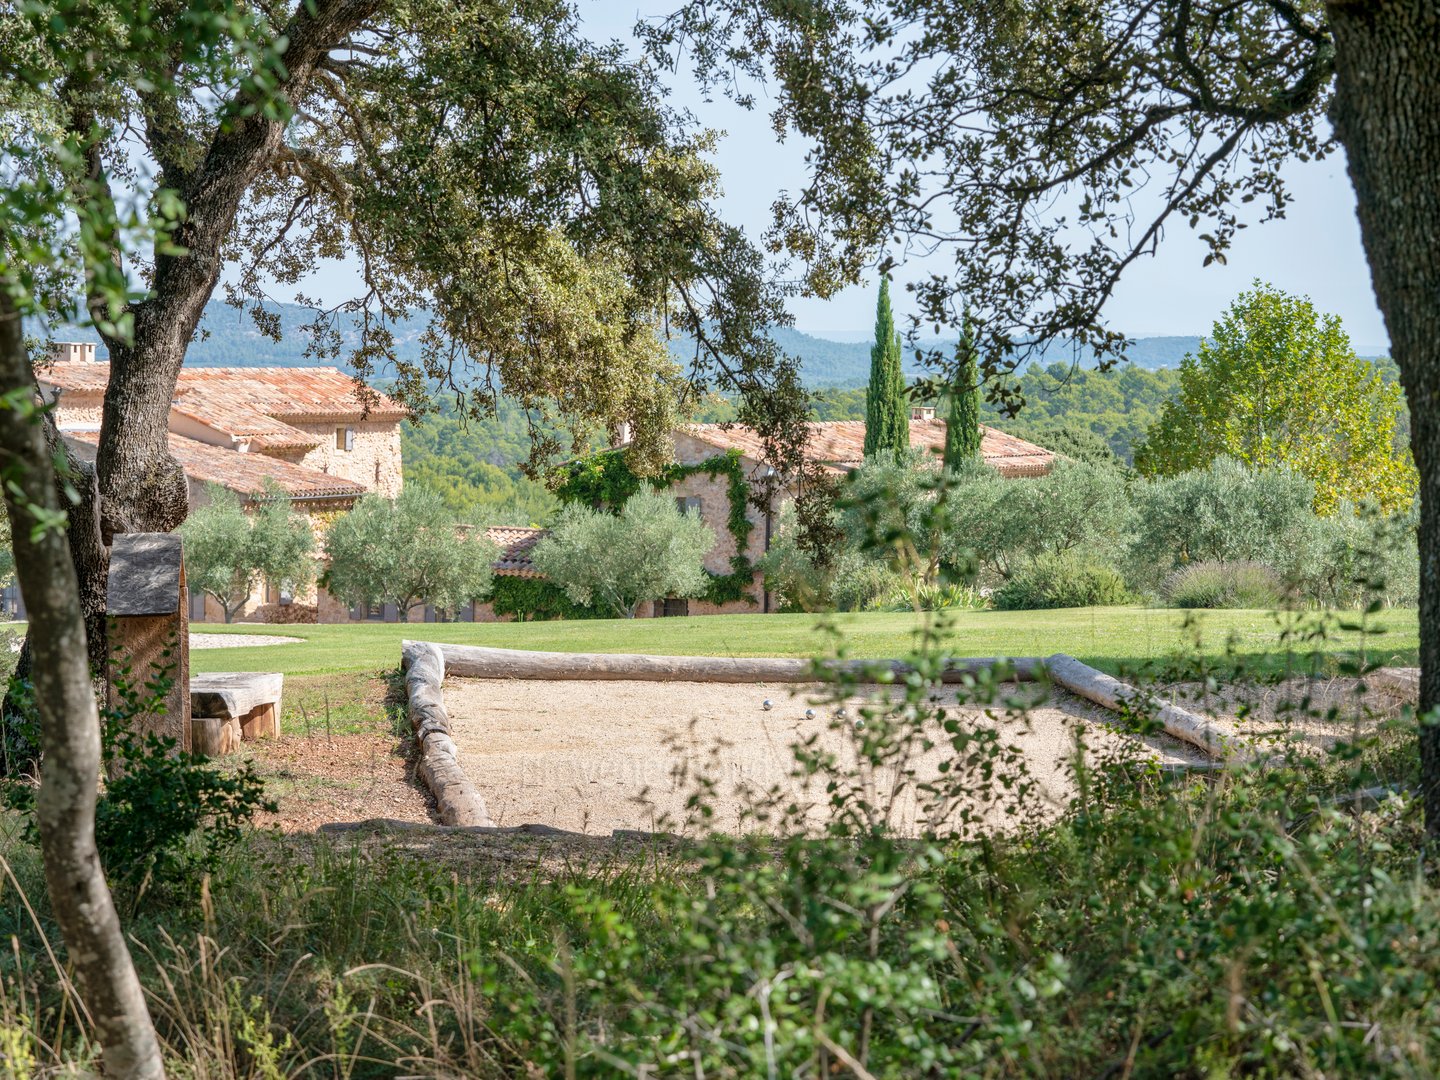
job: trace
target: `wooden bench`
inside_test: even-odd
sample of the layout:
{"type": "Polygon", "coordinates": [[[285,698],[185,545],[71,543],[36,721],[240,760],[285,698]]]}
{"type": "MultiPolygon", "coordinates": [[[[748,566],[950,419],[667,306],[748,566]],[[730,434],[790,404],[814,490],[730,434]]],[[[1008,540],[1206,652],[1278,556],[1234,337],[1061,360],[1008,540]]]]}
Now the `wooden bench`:
{"type": "Polygon", "coordinates": [[[195,752],[207,756],[221,755],[235,751],[241,741],[278,736],[283,680],[283,674],[234,672],[192,675],[190,686],[192,746],[195,752]]]}

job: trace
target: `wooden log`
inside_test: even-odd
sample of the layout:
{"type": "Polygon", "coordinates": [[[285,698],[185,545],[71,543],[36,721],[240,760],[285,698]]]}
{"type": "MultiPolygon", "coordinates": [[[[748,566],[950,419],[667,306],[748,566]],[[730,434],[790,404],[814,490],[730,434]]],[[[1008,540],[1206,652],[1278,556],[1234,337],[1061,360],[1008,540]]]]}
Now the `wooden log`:
{"type": "Polygon", "coordinates": [[[1217,759],[1232,759],[1240,756],[1227,735],[1204,718],[1180,707],[1160,700],[1089,666],[1066,654],[1055,654],[1044,661],[1052,682],[1081,697],[1115,711],[1127,707],[1149,713],[1160,723],[1167,734],[1198,747],[1217,759]]]}
{"type": "Polygon", "coordinates": [[[1419,668],[1386,667],[1378,669],[1365,677],[1365,681],[1403,701],[1418,703],[1420,677],[1419,668]]]}
{"type": "MultiPolygon", "coordinates": [[[[866,681],[887,681],[904,677],[913,669],[897,661],[848,661],[817,666],[812,660],[787,658],[742,658],[546,652],[443,644],[438,646],[444,673],[463,677],[500,679],[681,681],[735,683],[793,683],[816,682],[844,673],[866,681]]],[[[1034,680],[1043,666],[1037,658],[1019,658],[1007,661],[979,658],[954,658],[947,661],[941,680],[945,682],[958,682],[997,669],[1008,679],[1034,680]]],[[[405,641],[402,648],[408,650],[426,643],[405,641]]]]}
{"type": "Polygon", "coordinates": [[[248,741],[265,738],[276,738],[280,735],[275,702],[257,706],[239,720],[243,740],[248,741]]]}
{"type": "Polygon", "coordinates": [[[235,719],[216,717],[192,717],[190,724],[192,752],[203,757],[215,757],[227,755],[239,749],[242,735],[239,723],[235,719]]]}
{"type": "Polygon", "coordinates": [[[402,644],[402,665],[405,670],[407,697],[407,716],[422,751],[416,772],[436,798],[438,816],[445,825],[493,827],[482,797],[460,765],[443,700],[444,658],[439,648],[433,644],[407,641],[402,644]]]}

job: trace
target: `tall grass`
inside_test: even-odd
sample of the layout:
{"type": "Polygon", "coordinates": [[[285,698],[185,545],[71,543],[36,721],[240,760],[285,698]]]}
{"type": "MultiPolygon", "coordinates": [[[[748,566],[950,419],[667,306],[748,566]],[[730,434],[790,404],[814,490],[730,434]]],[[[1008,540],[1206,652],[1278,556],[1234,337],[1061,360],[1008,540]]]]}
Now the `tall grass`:
{"type": "MultiPolygon", "coordinates": [[[[1440,1060],[1440,898],[1422,860],[1412,716],[1375,717],[1360,694],[1320,706],[1296,683],[1291,716],[1326,722],[1347,740],[1329,755],[1272,749],[1264,766],[1203,773],[1166,772],[1143,754],[1074,757],[1075,798],[1059,813],[1035,814],[1034,779],[1009,736],[1025,719],[1010,687],[979,680],[965,694],[992,717],[979,725],[932,702],[940,630],[916,643],[917,675],[859,715],[834,716],[848,755],[799,745],[795,764],[816,805],[802,808],[792,793],[755,793],[748,836],[708,835],[705,810],[721,773],[690,761],[692,842],[676,845],[408,834],[337,841],[256,833],[193,891],[153,895],[130,910],[127,927],[174,1075],[205,1078],[394,1077],[1434,1076],[1440,1060]],[[947,771],[928,777],[917,765],[934,745],[947,747],[947,771]],[[975,810],[975,798],[1016,823],[998,830],[975,810]]],[[[84,1075],[96,1061],[82,1009],[65,984],[36,855],[12,831],[0,842],[11,873],[0,892],[0,929],[12,945],[0,958],[0,1051],[8,1076],[84,1075]]]]}

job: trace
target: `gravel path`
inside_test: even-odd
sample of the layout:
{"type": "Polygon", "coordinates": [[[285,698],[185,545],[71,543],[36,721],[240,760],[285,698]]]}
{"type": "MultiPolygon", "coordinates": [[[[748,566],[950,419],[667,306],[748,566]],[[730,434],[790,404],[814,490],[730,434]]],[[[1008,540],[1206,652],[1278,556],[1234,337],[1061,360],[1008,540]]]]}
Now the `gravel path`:
{"type": "Polygon", "coordinates": [[[930,722],[925,733],[935,746],[868,772],[856,769],[856,742],[867,735],[852,725],[865,701],[847,701],[845,719],[834,720],[834,707],[810,701],[817,688],[680,682],[476,680],[451,678],[445,683],[445,701],[462,767],[478,788],[492,818],[501,826],[539,823],[601,835],[617,828],[688,831],[686,800],[703,772],[712,780],[713,825],[742,833],[772,828],[750,814],[774,792],[773,802],[796,804],[809,829],[818,829],[829,811],[825,775],[796,780],[793,745],[813,737],[815,750],[834,755],[841,773],[859,777],[853,793],[887,809],[891,826],[909,833],[934,820],[967,832],[1002,830],[1022,821],[1053,818],[1075,793],[1072,763],[1082,733],[1090,763],[1138,755],[1173,763],[1197,761],[1199,755],[1164,737],[1146,742],[1120,734],[1105,724],[1111,714],[1063,693],[1035,700],[1037,688],[1019,690],[1034,702],[1027,711],[957,705],[955,687],[941,691],[940,701],[962,737],[958,754],[938,722],[930,722]],[[947,798],[919,794],[915,786],[946,778],[947,798]],[[911,775],[905,791],[893,794],[900,773],[911,775]]]}
{"type": "Polygon", "coordinates": [[[218,634],[198,632],[192,632],[189,636],[189,645],[191,649],[209,649],[275,645],[302,642],[304,638],[263,634],[218,634]]]}

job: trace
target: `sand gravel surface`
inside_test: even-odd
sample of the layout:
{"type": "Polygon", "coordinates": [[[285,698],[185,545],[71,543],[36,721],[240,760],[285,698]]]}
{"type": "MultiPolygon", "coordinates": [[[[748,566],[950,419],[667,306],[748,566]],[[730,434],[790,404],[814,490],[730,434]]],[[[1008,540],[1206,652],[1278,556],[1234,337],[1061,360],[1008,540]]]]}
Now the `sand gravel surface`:
{"type": "Polygon", "coordinates": [[[264,634],[221,634],[193,632],[189,636],[189,645],[191,649],[210,649],[276,645],[301,642],[304,638],[264,634]]]}
{"type": "Polygon", "coordinates": [[[945,715],[901,725],[880,689],[842,704],[818,700],[819,688],[674,682],[481,680],[448,678],[444,696],[462,766],[479,789],[497,825],[540,823],[601,835],[617,828],[694,832],[703,826],[686,800],[703,786],[717,826],[738,832],[771,831],[787,806],[791,820],[813,831],[822,827],[836,793],[907,833],[937,822],[959,833],[998,829],[1055,816],[1074,796],[1073,763],[1082,737],[1091,763],[1140,757],[1181,764],[1203,761],[1202,755],[1168,739],[1136,740],[1109,727],[1110,714],[1072,697],[1023,686],[1011,692],[1031,700],[982,706],[959,702],[954,686],[937,692],[930,705],[945,715]],[[831,759],[808,778],[797,778],[794,745],[808,743],[811,752],[831,759]],[[893,749],[877,768],[859,764],[878,740],[893,749]],[[858,731],[853,722],[869,709],[872,718],[858,731]]]}

